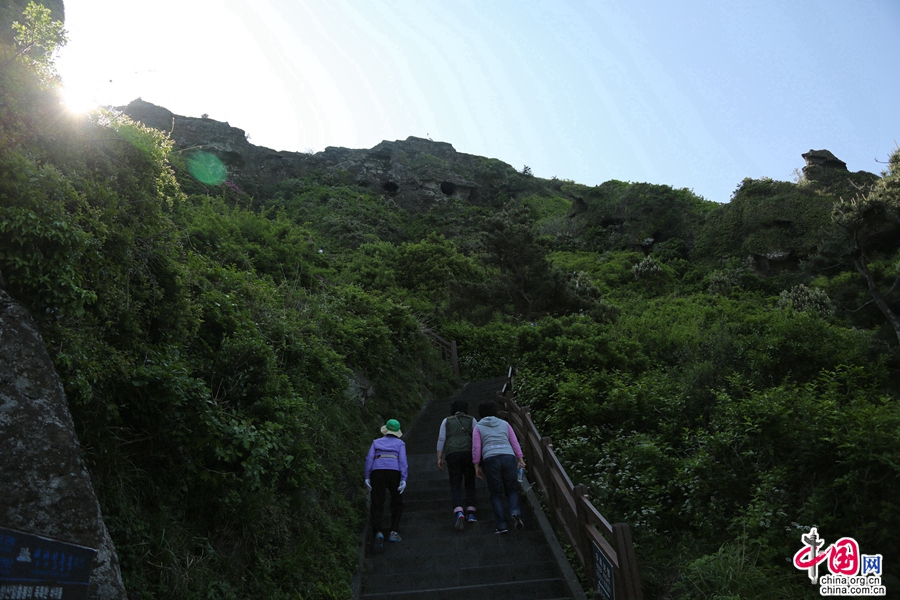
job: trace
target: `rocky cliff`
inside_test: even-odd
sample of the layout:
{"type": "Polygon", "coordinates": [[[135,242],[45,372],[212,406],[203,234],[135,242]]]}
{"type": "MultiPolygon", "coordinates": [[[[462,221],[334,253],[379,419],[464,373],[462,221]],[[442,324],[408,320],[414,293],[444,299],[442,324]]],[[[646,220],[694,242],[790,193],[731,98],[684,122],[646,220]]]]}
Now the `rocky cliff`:
{"type": "Polygon", "coordinates": [[[426,211],[434,205],[454,197],[476,204],[485,204],[497,195],[497,190],[519,175],[511,166],[500,161],[457,152],[451,144],[413,137],[400,141],[384,141],[369,150],[331,147],[314,154],[273,150],[251,144],[243,130],[213,119],[179,116],[162,107],[138,99],[118,109],[143,124],[169,133],[177,150],[189,155],[193,151],[202,150],[216,155],[228,169],[228,179],[245,190],[262,191],[287,179],[304,177],[318,170],[336,170],[345,172],[356,185],[374,192],[391,196],[398,205],[415,212],[426,211]]]}
{"type": "Polygon", "coordinates": [[[126,598],[115,550],[104,523],[86,466],[83,460],[64,392],[39,332],[27,311],[0,289],[0,523],[5,527],[99,550],[94,563],[89,596],[93,599],[111,600],[126,598]]]}

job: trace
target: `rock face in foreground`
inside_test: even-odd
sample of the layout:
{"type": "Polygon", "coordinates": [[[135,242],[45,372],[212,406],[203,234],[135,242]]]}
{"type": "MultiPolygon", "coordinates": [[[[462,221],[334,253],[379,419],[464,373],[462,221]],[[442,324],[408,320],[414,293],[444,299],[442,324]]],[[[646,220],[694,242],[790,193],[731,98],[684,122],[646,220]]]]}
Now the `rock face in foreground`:
{"type": "Polygon", "coordinates": [[[114,547],[101,516],[100,508],[84,463],[61,382],[47,353],[41,336],[27,311],[0,289],[0,525],[10,528],[98,550],[90,587],[90,598],[106,600],[126,598],[114,547]]]}
{"type": "Polygon", "coordinates": [[[228,179],[244,189],[260,191],[287,179],[304,177],[316,171],[333,171],[346,173],[349,182],[373,192],[390,196],[399,206],[415,212],[424,212],[437,204],[453,198],[476,204],[486,204],[498,193],[496,189],[518,176],[514,168],[500,161],[457,152],[451,144],[413,137],[394,142],[384,141],[368,151],[331,147],[315,154],[271,150],[250,144],[243,130],[212,119],[179,116],[164,108],[138,99],[119,109],[132,119],[170,134],[176,149],[188,154],[195,149],[215,154],[228,167],[228,179]]]}

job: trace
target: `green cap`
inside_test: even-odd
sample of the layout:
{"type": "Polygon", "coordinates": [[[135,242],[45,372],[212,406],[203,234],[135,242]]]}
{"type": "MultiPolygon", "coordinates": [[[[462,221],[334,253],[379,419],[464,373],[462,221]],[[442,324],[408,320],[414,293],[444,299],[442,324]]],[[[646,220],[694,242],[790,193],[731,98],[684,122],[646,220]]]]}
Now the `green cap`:
{"type": "Polygon", "coordinates": [[[382,434],[387,435],[389,434],[398,437],[402,437],[401,427],[399,421],[395,419],[389,419],[383,427],[381,428],[382,434]]]}

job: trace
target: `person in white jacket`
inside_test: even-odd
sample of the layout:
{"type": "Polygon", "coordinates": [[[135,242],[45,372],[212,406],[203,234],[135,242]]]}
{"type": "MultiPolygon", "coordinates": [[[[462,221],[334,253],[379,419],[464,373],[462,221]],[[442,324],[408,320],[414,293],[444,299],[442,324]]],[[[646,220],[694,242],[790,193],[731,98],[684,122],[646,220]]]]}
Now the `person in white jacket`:
{"type": "Polygon", "coordinates": [[[490,401],[479,405],[479,419],[473,433],[472,459],[475,466],[477,478],[486,479],[495,516],[496,528],[495,533],[502,534],[509,532],[504,500],[508,503],[509,513],[517,529],[523,529],[517,484],[517,469],[525,469],[525,463],[522,451],[514,431],[509,423],[496,416],[498,408],[496,402],[490,401]]]}

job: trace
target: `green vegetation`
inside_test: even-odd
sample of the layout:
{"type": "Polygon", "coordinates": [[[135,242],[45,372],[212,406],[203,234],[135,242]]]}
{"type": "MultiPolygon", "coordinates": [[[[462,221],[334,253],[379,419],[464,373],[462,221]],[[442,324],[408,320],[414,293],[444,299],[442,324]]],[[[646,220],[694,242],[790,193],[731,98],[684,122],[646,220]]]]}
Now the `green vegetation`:
{"type": "Polygon", "coordinates": [[[646,598],[801,597],[814,591],[805,575],[786,563],[811,525],[828,541],[854,536],[864,553],[899,557],[900,421],[897,381],[900,151],[895,151],[884,175],[826,173],[798,183],[744,180],[727,206],[711,203],[682,188],[611,181],[595,187],[533,177],[493,159],[464,158],[460,165],[419,152],[405,167],[456,171],[485,187],[479,206],[455,198],[414,214],[385,196],[357,187],[347,172],[325,171],[283,182],[264,195],[249,195],[231,184],[199,183],[164,134],[107,111],[78,119],[62,112],[52,84],[52,50],[65,38],[41,8],[30,6],[0,47],[0,271],[3,288],[32,310],[61,377],[128,589],[144,598],[349,598],[365,511],[359,472],[366,446],[384,418],[410,419],[428,398],[447,396],[457,382],[424,333],[426,327],[458,341],[463,380],[495,377],[515,365],[519,397],[554,444],[574,482],[585,484],[603,515],[632,526],[646,598]]]}
{"type": "MultiPolygon", "coordinates": [[[[452,374],[429,344],[415,313],[400,301],[344,282],[338,267],[343,263],[318,251],[333,246],[299,220],[293,206],[259,208],[252,199],[224,184],[209,195],[187,194],[176,179],[167,137],[119,115],[101,112],[88,119],[68,115],[27,56],[6,45],[2,55],[10,57],[0,74],[0,97],[4,98],[0,128],[0,264],[5,289],[31,309],[62,379],[107,524],[117,548],[127,589],[145,598],[347,598],[358,560],[357,542],[364,518],[364,496],[357,475],[372,433],[385,418],[410,419],[426,399],[452,392],[452,374]]],[[[357,231],[337,241],[353,245],[357,231]]]]}

